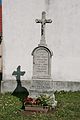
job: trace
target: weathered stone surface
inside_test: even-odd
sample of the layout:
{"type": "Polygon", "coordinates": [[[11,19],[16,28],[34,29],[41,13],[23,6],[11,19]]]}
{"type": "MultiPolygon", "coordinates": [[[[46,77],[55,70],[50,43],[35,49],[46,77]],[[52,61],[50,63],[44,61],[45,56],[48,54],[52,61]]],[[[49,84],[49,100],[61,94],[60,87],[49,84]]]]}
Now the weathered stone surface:
{"type": "Polygon", "coordinates": [[[30,88],[30,95],[34,97],[44,93],[47,94],[45,93],[52,94],[53,94],[54,91],[53,86],[53,81],[48,80],[47,82],[45,79],[40,80],[42,79],[38,79],[36,80],[32,80],[32,84],[30,88]]]}
{"type": "Polygon", "coordinates": [[[52,89],[53,87],[53,81],[49,81],[41,80],[33,80],[32,83],[32,88],[34,89],[46,91],[49,89],[52,89]]]}
{"type": "MultiPolygon", "coordinates": [[[[52,81],[53,84],[51,85],[53,86],[52,89],[53,90],[55,91],[53,92],[58,91],[63,91],[61,90],[68,91],[80,91],[80,82],[68,81],[52,81]]],[[[9,92],[13,92],[17,85],[17,82],[14,80],[5,80],[1,82],[1,91],[2,93],[9,92]]],[[[30,88],[32,84],[31,85],[31,80],[23,80],[21,81],[22,85],[23,86],[28,90],[30,90],[30,88]]],[[[38,92],[38,89],[37,90],[38,92]]],[[[48,89],[47,90],[48,92],[48,89]]],[[[34,92],[35,94],[35,91],[34,92]]]]}
{"type": "Polygon", "coordinates": [[[37,50],[35,55],[34,58],[35,56],[34,65],[34,70],[35,74],[38,74],[38,76],[43,76],[48,75],[48,52],[46,50],[42,49],[38,50],[37,50]]]}
{"type": "Polygon", "coordinates": [[[25,111],[32,112],[40,112],[43,113],[41,112],[46,113],[48,112],[48,108],[40,106],[25,106],[25,111]]]}
{"type": "Polygon", "coordinates": [[[33,79],[36,78],[34,79],[39,79],[43,78],[48,79],[46,78],[51,78],[51,60],[52,54],[50,50],[46,47],[42,46],[38,46],[40,47],[35,48],[32,53],[33,57],[33,79]]]}
{"type": "Polygon", "coordinates": [[[36,23],[41,23],[41,38],[39,46],[44,45],[42,46],[47,46],[45,38],[45,27],[46,23],[51,23],[53,21],[50,19],[46,19],[46,12],[44,10],[42,13],[42,19],[36,19],[36,23]]]}

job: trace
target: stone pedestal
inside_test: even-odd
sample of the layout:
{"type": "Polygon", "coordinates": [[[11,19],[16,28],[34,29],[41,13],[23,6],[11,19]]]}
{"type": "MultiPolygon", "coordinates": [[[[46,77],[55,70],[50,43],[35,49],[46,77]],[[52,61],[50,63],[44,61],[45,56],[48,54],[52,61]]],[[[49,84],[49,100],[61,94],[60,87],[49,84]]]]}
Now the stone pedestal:
{"type": "Polygon", "coordinates": [[[40,45],[39,43],[38,47],[35,48],[32,53],[33,57],[33,69],[32,84],[30,90],[30,95],[33,97],[39,96],[41,94],[52,94],[53,98],[53,103],[54,105],[52,106],[55,106],[55,96],[53,94],[54,90],[53,92],[53,83],[51,77],[51,59],[53,54],[52,52],[47,46],[45,38],[45,25],[46,23],[50,23],[53,21],[50,19],[46,19],[46,14],[43,10],[42,15],[42,19],[40,20],[41,19],[36,19],[36,23],[41,23],[41,36],[40,45]]]}
{"type": "Polygon", "coordinates": [[[34,49],[32,53],[33,57],[33,69],[32,84],[30,89],[30,93],[31,97],[33,94],[34,96],[38,95],[42,93],[49,93],[50,91],[50,94],[52,90],[53,92],[52,88],[53,89],[52,85],[51,72],[51,61],[52,53],[47,47],[43,46],[40,46],[40,45],[34,49]]]}
{"type": "Polygon", "coordinates": [[[39,80],[32,80],[32,84],[30,88],[30,96],[35,97],[39,96],[41,94],[47,94],[45,93],[49,94],[53,94],[54,90],[53,92],[53,82],[51,81],[41,80],[37,79],[39,80]]]}

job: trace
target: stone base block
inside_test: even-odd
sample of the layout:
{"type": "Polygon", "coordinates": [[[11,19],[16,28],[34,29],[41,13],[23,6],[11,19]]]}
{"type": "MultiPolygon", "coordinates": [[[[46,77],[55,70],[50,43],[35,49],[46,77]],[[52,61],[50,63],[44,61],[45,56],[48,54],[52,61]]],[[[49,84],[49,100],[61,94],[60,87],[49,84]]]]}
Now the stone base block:
{"type": "Polygon", "coordinates": [[[43,93],[53,94],[54,90],[53,89],[53,81],[39,80],[33,80],[29,91],[30,95],[34,97],[38,96],[43,93]]]}
{"type": "Polygon", "coordinates": [[[45,93],[49,94],[53,94],[54,93],[53,89],[45,90],[46,91],[41,90],[37,90],[31,89],[29,91],[30,96],[34,98],[35,98],[40,95],[43,94],[47,94],[45,93]]]}
{"type": "MultiPolygon", "coordinates": [[[[45,91],[63,91],[61,90],[68,91],[80,91],[80,82],[70,81],[50,81],[50,85],[49,83],[48,85],[49,80],[47,83],[46,81],[41,83],[41,81],[34,81],[34,83],[32,86],[33,81],[31,80],[21,80],[21,82],[22,86],[26,88],[27,90],[31,90],[36,91],[36,89],[42,91],[40,92],[45,91]],[[48,87],[45,87],[46,86],[48,87]]],[[[17,86],[17,84],[16,80],[4,80],[2,81],[1,82],[1,91],[2,93],[9,92],[13,92],[17,86]]]]}
{"type": "Polygon", "coordinates": [[[51,80],[45,80],[41,79],[43,80],[39,79],[41,80],[32,80],[31,87],[31,88],[35,89],[40,90],[40,89],[44,91],[50,89],[54,88],[53,87],[53,81],[51,80]]]}
{"type": "MultiPolygon", "coordinates": [[[[13,92],[16,88],[17,87],[17,83],[16,80],[4,80],[2,81],[1,82],[1,93],[9,92],[13,92]]],[[[31,85],[31,81],[29,80],[21,80],[21,86],[25,88],[29,91],[30,85],[31,85]]]]}
{"type": "Polygon", "coordinates": [[[48,112],[48,108],[47,107],[43,107],[39,106],[40,107],[36,106],[25,106],[25,111],[33,112],[37,112],[46,113],[48,112]]]}

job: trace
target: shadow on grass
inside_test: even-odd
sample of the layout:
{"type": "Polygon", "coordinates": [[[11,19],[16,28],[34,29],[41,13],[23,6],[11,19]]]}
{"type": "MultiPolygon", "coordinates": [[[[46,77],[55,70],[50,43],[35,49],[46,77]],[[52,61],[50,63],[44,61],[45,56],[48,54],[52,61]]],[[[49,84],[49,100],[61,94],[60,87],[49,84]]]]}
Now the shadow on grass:
{"type": "Polygon", "coordinates": [[[21,82],[20,80],[16,80],[17,82],[17,86],[15,90],[13,91],[12,95],[18,97],[22,103],[22,108],[20,109],[24,109],[25,108],[24,105],[24,98],[28,96],[29,94],[28,90],[24,87],[22,87],[21,82]]]}

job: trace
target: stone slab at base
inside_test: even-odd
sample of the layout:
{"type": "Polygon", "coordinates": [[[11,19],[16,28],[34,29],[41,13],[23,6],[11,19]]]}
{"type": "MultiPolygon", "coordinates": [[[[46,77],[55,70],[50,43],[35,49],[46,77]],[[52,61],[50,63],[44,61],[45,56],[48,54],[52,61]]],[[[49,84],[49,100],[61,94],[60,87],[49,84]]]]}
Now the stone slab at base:
{"type": "Polygon", "coordinates": [[[47,91],[37,90],[30,89],[29,92],[31,97],[35,98],[42,94],[51,94],[49,95],[53,94],[54,91],[51,89],[47,90],[49,91],[45,90],[47,91]]]}
{"type": "Polygon", "coordinates": [[[52,81],[40,80],[32,80],[32,84],[29,91],[30,95],[35,97],[41,95],[39,94],[46,93],[51,94],[52,92],[52,95],[54,90],[53,89],[53,81],[51,80],[52,81]]]}
{"type": "MultiPolygon", "coordinates": [[[[17,83],[16,80],[4,80],[2,81],[1,82],[1,93],[9,92],[13,92],[16,88],[17,87],[17,83]]],[[[31,86],[31,81],[29,80],[21,80],[21,84],[23,88],[24,86],[29,92],[30,84],[31,86]]]]}
{"type": "Polygon", "coordinates": [[[44,107],[46,108],[35,106],[25,106],[25,110],[31,112],[38,112],[47,113],[48,112],[48,108],[44,107]]]}
{"type": "Polygon", "coordinates": [[[31,88],[39,90],[44,90],[42,91],[46,90],[54,88],[53,87],[53,80],[49,79],[51,80],[43,79],[39,79],[35,80],[32,80],[31,87],[31,88]]]}
{"type": "Polygon", "coordinates": [[[41,80],[34,80],[33,79],[32,84],[29,91],[31,97],[34,98],[39,97],[41,95],[45,94],[51,96],[52,96],[52,106],[54,109],[57,105],[57,100],[56,102],[54,92],[53,85],[53,81],[51,80],[45,81],[47,80],[43,80],[39,79],[41,80]]]}

